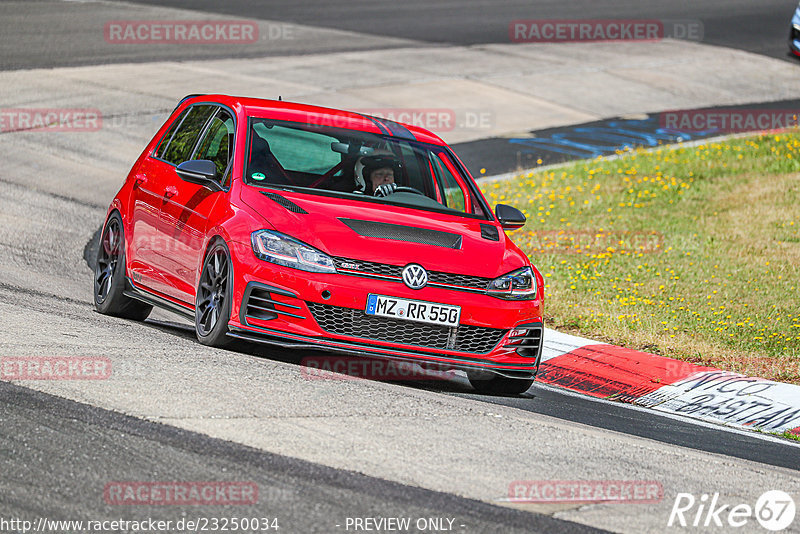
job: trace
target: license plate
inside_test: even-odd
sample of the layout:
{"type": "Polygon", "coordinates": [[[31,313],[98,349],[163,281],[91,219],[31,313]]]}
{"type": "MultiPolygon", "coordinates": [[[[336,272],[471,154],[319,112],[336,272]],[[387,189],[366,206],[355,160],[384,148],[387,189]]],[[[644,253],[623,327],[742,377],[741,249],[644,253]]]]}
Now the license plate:
{"type": "Polygon", "coordinates": [[[429,302],[404,299],[394,297],[370,294],[367,301],[365,314],[427,323],[453,327],[459,324],[461,307],[457,306],[429,302]]]}

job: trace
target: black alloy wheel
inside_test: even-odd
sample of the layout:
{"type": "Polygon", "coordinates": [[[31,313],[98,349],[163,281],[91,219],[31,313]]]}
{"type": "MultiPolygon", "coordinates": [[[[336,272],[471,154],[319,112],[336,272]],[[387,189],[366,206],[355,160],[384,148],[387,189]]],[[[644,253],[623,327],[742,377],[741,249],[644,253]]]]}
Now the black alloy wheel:
{"type": "Polygon", "coordinates": [[[231,311],[232,285],[232,271],[229,250],[221,239],[211,246],[204,262],[196,297],[195,323],[198,340],[204,344],[217,347],[227,346],[231,339],[227,337],[228,323],[231,311]]]}

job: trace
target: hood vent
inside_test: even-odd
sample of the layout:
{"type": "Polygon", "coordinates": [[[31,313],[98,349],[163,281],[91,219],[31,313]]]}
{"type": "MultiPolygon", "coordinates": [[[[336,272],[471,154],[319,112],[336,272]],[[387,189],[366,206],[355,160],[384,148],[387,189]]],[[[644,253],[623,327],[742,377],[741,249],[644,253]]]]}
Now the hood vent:
{"type": "Polygon", "coordinates": [[[361,236],[409,242],[455,249],[460,249],[462,245],[462,236],[458,234],[429,229],[419,228],[387,223],[344,218],[338,219],[361,236]]]}
{"type": "Polygon", "coordinates": [[[481,237],[488,240],[495,241],[500,241],[499,233],[496,227],[488,224],[480,223],[481,231],[481,237]]]}
{"type": "Polygon", "coordinates": [[[286,209],[292,212],[300,214],[307,214],[308,212],[299,206],[287,199],[276,193],[271,192],[261,191],[261,195],[262,194],[282,206],[286,209]]]}

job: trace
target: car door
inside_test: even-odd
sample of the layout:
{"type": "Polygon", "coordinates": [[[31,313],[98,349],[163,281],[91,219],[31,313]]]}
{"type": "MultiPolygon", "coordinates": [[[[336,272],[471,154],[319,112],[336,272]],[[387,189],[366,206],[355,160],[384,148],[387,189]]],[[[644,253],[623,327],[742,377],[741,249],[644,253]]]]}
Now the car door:
{"type": "Polygon", "coordinates": [[[168,147],[176,132],[186,118],[191,108],[187,108],[178,116],[173,121],[150,156],[143,159],[137,167],[133,178],[131,220],[132,229],[130,233],[132,240],[129,259],[130,273],[135,285],[157,290],[165,286],[165,280],[158,267],[158,249],[164,245],[160,241],[159,230],[160,213],[164,189],[164,164],[162,160],[168,147]]]}
{"type": "MultiPolygon", "coordinates": [[[[160,218],[160,231],[164,240],[173,244],[174,248],[160,260],[171,286],[168,291],[170,295],[187,303],[193,303],[196,289],[197,268],[201,263],[210,215],[216,203],[225,197],[227,191],[213,191],[206,187],[181,180],[177,173],[173,172],[166,184],[166,195],[162,204],[160,218]]],[[[225,108],[217,107],[207,122],[189,159],[202,159],[214,162],[220,185],[227,188],[235,132],[234,115],[225,108]]]]}
{"type": "Polygon", "coordinates": [[[175,170],[177,165],[189,159],[195,148],[199,137],[217,107],[209,104],[199,104],[188,107],[180,124],[175,130],[168,142],[156,152],[155,157],[151,160],[147,178],[148,189],[155,198],[155,213],[148,216],[154,218],[154,227],[148,254],[150,267],[143,280],[144,285],[159,293],[175,298],[174,279],[175,274],[171,271],[171,267],[165,259],[174,254],[180,249],[180,244],[174,242],[162,231],[161,215],[164,205],[175,192],[177,176],[175,170]]]}

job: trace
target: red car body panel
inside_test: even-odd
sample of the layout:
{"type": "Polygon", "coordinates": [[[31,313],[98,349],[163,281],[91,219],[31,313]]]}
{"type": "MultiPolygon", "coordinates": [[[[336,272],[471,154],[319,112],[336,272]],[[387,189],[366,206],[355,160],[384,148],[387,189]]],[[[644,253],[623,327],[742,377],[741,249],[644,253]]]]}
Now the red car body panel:
{"type": "MultiPolygon", "coordinates": [[[[152,296],[189,316],[194,313],[194,301],[205,253],[212,240],[222,238],[228,246],[233,270],[232,307],[229,325],[232,335],[266,342],[436,363],[445,366],[536,373],[539,357],[519,354],[506,332],[493,349],[484,353],[471,353],[371,339],[369,331],[359,335],[342,335],[323,330],[309,307],[322,304],[364,312],[369,293],[461,306],[461,325],[509,330],[522,325],[542,325],[543,279],[534,266],[538,297],[524,301],[502,300],[480,292],[432,287],[413,290],[399,280],[367,278],[343,271],[335,273],[307,272],[263,261],[254,255],[250,235],[256,230],[269,229],[287,234],[333,257],[400,267],[416,262],[431,271],[492,279],[531,264],[522,251],[513,244],[491,212],[487,218],[470,217],[384,204],[373,204],[354,198],[337,198],[299,191],[279,190],[280,195],[308,213],[292,213],[262,193],[271,189],[243,183],[249,116],[329,126],[386,136],[385,127],[359,114],[291,103],[215,95],[204,95],[184,100],[143,151],[108,210],[121,214],[126,238],[126,269],[132,289],[152,296]],[[226,106],[235,116],[236,127],[234,156],[227,188],[218,192],[180,179],[173,165],[152,156],[169,125],[185,108],[200,101],[226,106]],[[462,235],[461,248],[455,249],[362,236],[340,222],[344,218],[415,227],[462,235]],[[276,289],[270,293],[286,313],[266,321],[244,316],[242,308],[246,290],[252,282],[276,289]],[[482,225],[497,228],[498,240],[482,238],[482,225]]],[[[417,141],[446,148],[446,144],[431,132],[409,125],[403,125],[417,141]]],[[[477,187],[467,191],[487,205],[477,187]]],[[[472,181],[462,163],[453,154],[454,163],[472,181]]]]}

